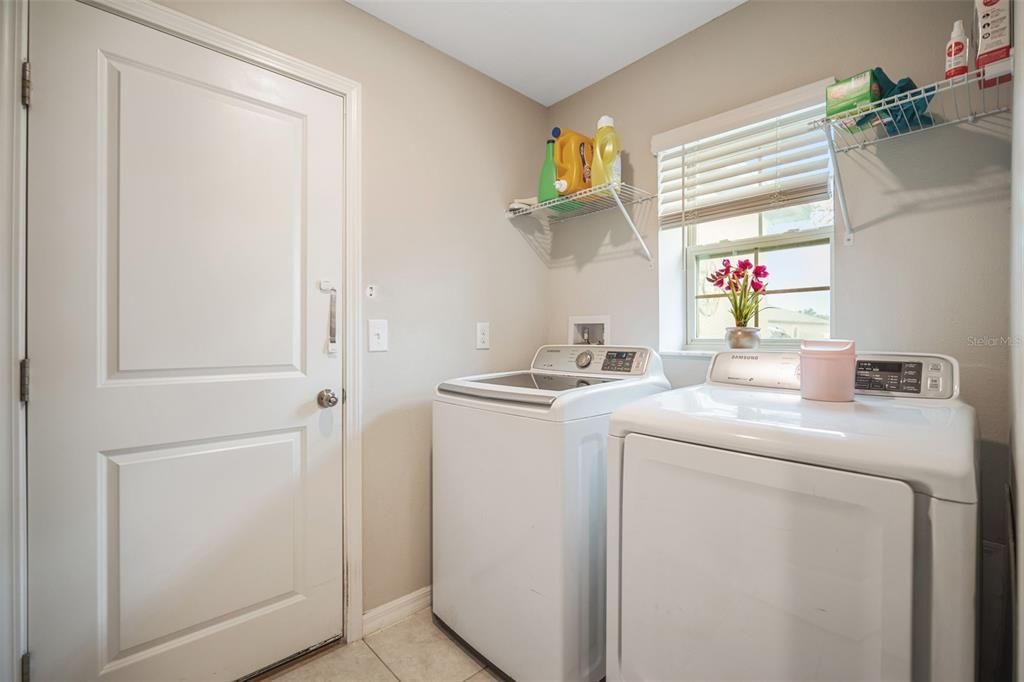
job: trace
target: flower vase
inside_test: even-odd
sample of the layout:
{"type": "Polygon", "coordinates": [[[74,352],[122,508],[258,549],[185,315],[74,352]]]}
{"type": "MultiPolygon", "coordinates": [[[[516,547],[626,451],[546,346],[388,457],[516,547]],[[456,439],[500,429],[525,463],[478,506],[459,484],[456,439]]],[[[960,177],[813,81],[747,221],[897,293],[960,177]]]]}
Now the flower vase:
{"type": "Polygon", "coordinates": [[[749,350],[758,348],[760,341],[760,329],[756,327],[727,327],[726,332],[725,339],[730,349],[747,349],[749,350]]]}

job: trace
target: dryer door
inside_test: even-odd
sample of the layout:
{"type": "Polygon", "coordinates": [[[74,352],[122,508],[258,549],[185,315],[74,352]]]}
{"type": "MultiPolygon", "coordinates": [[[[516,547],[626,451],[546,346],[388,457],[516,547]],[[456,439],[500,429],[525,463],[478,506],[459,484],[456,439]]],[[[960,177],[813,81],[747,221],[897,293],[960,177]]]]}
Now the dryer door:
{"type": "Polygon", "coordinates": [[[911,680],[913,492],[902,482],[636,435],[626,437],[622,489],[621,604],[621,661],[624,680],[814,680],[911,680]]]}

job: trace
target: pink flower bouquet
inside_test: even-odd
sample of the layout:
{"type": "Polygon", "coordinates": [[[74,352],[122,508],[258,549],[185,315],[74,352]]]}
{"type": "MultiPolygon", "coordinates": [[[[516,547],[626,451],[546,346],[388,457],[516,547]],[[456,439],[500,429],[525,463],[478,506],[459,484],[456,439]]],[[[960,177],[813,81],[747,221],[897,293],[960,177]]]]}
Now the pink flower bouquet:
{"type": "Polygon", "coordinates": [[[763,297],[767,294],[766,283],[769,273],[765,265],[754,266],[749,259],[739,260],[734,268],[729,259],[724,259],[720,268],[707,277],[706,281],[725,291],[735,323],[737,327],[747,327],[762,308],[761,304],[763,297]]]}

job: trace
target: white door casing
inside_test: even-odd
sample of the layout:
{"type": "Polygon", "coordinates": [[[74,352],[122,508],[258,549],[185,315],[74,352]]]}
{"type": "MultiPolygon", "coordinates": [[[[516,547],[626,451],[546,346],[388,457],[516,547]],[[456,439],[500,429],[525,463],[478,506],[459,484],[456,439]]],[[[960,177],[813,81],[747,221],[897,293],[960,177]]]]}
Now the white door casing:
{"type": "Polygon", "coordinates": [[[79,3],[32,4],[32,59],[36,85],[30,127],[28,290],[31,302],[28,329],[33,375],[29,436],[29,596],[33,673],[48,680],[236,677],[342,632],[342,411],[316,407],[317,390],[340,387],[341,358],[325,351],[329,297],[317,289],[317,279],[341,281],[342,231],[345,221],[344,101],[332,94],[79,3]]]}
{"type": "Polygon", "coordinates": [[[27,0],[10,0],[0,3],[0,154],[0,236],[0,262],[9,265],[4,278],[0,279],[0,356],[5,364],[0,365],[0,385],[5,392],[0,395],[0,545],[0,678],[18,679],[20,654],[26,649],[24,584],[25,580],[25,482],[24,437],[25,409],[19,401],[18,362],[24,355],[24,229],[27,114],[21,102],[21,65],[27,58],[27,0]]]}

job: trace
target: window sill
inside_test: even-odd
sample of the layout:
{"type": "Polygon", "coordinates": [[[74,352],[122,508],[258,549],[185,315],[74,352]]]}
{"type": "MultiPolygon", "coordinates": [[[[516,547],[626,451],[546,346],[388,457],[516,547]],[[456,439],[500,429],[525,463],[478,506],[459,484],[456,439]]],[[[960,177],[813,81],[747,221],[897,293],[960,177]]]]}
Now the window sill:
{"type": "MultiPolygon", "coordinates": [[[[710,349],[685,349],[683,350],[672,350],[660,351],[659,355],[664,358],[696,359],[700,358],[707,359],[711,358],[719,351],[710,349]]],[[[725,350],[724,346],[719,350],[725,350]]]]}
{"type": "MultiPolygon", "coordinates": [[[[663,350],[658,352],[661,357],[685,359],[710,358],[719,352],[730,350],[724,343],[716,343],[712,343],[690,346],[677,350],[663,350]]],[[[763,351],[790,352],[799,352],[801,347],[800,341],[791,342],[787,341],[779,341],[767,342],[763,341],[757,350],[763,351]]]]}

